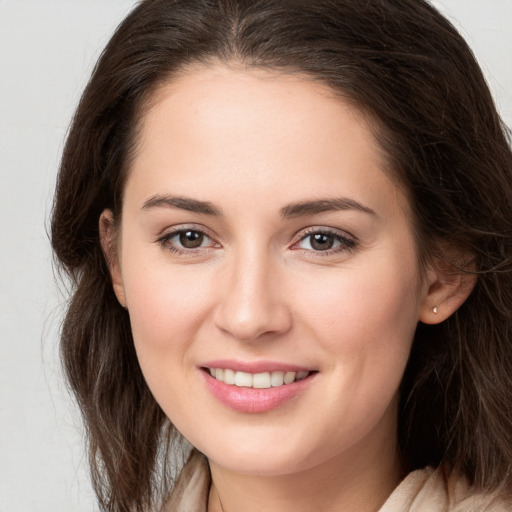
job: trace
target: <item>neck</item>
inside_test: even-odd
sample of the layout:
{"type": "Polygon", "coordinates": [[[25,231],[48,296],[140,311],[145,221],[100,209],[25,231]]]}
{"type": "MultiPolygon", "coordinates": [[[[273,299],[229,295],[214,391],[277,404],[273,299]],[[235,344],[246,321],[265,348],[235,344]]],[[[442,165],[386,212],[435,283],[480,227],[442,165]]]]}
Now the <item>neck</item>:
{"type": "Polygon", "coordinates": [[[335,456],[314,467],[292,474],[267,476],[243,474],[232,472],[210,461],[212,480],[209,502],[209,512],[255,512],[263,510],[267,512],[309,512],[313,510],[321,510],[325,512],[337,512],[342,511],[377,512],[403,476],[396,442],[388,442],[370,454],[372,447],[356,447],[348,453],[335,456]]]}

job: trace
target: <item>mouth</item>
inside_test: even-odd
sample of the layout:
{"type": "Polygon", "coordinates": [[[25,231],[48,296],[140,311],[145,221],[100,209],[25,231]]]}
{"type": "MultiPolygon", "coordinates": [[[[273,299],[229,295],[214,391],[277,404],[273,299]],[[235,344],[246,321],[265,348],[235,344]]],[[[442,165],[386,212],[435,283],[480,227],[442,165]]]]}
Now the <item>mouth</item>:
{"type": "Polygon", "coordinates": [[[230,386],[258,389],[264,389],[282,387],[307,378],[313,373],[317,373],[312,371],[280,371],[282,370],[252,373],[226,368],[214,368],[204,367],[203,370],[210,374],[213,378],[230,386]]]}
{"type": "Polygon", "coordinates": [[[199,367],[206,387],[216,399],[232,410],[247,413],[263,413],[280,407],[305,393],[313,384],[319,372],[305,367],[270,360],[253,362],[228,360],[206,361],[199,367]]]}

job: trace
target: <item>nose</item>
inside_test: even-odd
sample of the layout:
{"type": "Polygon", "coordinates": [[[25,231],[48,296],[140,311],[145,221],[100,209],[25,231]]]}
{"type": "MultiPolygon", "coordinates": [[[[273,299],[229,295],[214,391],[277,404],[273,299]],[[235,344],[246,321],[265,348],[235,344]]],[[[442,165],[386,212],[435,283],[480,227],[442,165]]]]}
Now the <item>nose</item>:
{"type": "Polygon", "coordinates": [[[214,319],[216,327],[233,337],[241,341],[252,341],[288,332],[292,325],[292,317],[290,309],[285,299],[278,263],[272,263],[271,258],[261,250],[259,255],[254,251],[245,251],[227,265],[226,272],[219,275],[219,279],[223,281],[219,288],[222,292],[214,314],[214,319]]]}

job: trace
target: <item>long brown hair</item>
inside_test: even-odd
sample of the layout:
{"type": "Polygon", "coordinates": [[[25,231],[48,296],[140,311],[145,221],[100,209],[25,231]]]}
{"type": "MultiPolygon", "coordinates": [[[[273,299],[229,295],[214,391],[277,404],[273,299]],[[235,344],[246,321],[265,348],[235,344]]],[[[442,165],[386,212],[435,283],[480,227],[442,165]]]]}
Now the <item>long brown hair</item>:
{"type": "Polygon", "coordinates": [[[52,223],[52,243],[59,264],[73,280],[74,288],[62,329],[61,350],[67,377],[79,403],[87,429],[93,481],[102,509],[112,511],[145,511],[154,506],[170,488],[167,473],[168,450],[175,454],[177,434],[151,395],[140,370],[134,349],[128,314],[116,300],[99,240],[98,219],[106,207],[119,219],[127,167],[136,145],[138,123],[154,89],[180,72],[187,64],[220,61],[306,74],[330,86],[332,90],[359,107],[374,120],[379,140],[388,157],[390,171],[409,193],[418,247],[422,260],[443,259],[457,272],[475,272],[479,279],[471,296],[453,316],[438,326],[419,324],[401,389],[399,441],[408,469],[447,462],[484,488],[512,487],[510,472],[512,453],[512,156],[501,121],[479,67],[466,43],[446,19],[424,0],[143,0],[118,28],[102,54],[78,106],[65,147],[58,177],[52,223]],[[449,260],[447,247],[458,248],[474,256],[469,268],[449,260]]]}

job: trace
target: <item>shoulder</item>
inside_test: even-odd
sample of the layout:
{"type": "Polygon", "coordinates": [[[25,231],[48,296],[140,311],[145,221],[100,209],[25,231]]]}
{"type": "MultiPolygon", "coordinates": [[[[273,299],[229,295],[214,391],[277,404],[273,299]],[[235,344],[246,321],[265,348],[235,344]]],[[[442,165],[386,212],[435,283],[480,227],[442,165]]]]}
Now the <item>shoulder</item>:
{"type": "Polygon", "coordinates": [[[403,480],[388,499],[379,512],[512,512],[512,502],[504,499],[496,492],[490,493],[469,484],[467,477],[441,466],[441,468],[428,468],[412,472],[403,480]]]}

